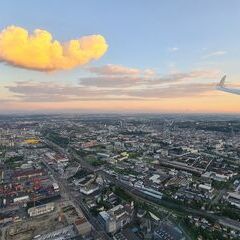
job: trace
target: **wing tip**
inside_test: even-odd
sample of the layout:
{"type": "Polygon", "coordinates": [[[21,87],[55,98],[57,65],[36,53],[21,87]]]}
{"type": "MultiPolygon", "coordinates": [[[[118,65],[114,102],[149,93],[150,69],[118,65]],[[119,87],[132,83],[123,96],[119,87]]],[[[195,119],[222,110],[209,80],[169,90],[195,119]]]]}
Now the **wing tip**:
{"type": "Polygon", "coordinates": [[[219,84],[217,85],[220,86],[222,86],[220,87],[224,86],[225,81],[226,79],[226,75],[224,75],[221,79],[219,84]]]}

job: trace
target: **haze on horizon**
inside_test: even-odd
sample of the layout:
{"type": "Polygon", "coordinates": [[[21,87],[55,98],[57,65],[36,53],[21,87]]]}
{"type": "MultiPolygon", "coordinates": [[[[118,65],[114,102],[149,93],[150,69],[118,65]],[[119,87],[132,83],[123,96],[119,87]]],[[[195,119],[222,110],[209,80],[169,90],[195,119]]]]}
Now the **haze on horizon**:
{"type": "Polygon", "coordinates": [[[45,0],[34,2],[29,0],[17,1],[10,0],[1,3],[0,32],[0,113],[29,112],[84,112],[173,113],[240,113],[240,100],[239,96],[215,90],[216,85],[224,74],[228,75],[230,87],[239,87],[239,70],[238,60],[240,56],[240,31],[237,24],[240,20],[240,2],[236,0],[230,2],[226,0],[200,1],[173,1],[161,2],[156,0],[152,1],[99,1],[95,0],[85,1],[49,1],[45,0]]]}

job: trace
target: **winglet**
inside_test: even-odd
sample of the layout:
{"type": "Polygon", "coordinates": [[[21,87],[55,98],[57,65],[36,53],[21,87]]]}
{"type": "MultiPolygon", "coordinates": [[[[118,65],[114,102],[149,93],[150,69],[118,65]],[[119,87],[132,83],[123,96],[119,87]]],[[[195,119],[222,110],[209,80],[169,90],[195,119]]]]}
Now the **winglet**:
{"type": "Polygon", "coordinates": [[[224,75],[221,80],[219,84],[218,85],[218,86],[223,87],[226,79],[226,75],[224,75]]]}

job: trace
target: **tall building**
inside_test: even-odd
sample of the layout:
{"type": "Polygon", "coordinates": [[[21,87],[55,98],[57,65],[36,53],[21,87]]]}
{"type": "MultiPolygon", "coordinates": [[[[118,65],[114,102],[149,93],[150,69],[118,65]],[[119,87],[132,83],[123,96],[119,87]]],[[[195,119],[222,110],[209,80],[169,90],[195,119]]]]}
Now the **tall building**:
{"type": "Polygon", "coordinates": [[[133,213],[134,207],[133,202],[131,205],[127,204],[123,206],[124,205],[118,205],[111,209],[107,211],[103,211],[99,213],[100,216],[100,220],[104,226],[106,231],[113,234],[122,228],[127,224],[131,222],[132,215],[133,213]]]}

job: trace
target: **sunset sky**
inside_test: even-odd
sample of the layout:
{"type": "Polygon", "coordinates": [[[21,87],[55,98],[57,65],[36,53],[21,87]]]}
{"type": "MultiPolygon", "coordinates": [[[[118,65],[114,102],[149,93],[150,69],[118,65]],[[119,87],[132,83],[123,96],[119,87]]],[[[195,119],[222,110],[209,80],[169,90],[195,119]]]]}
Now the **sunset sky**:
{"type": "Polygon", "coordinates": [[[43,0],[39,1],[27,0],[16,1],[8,0],[0,3],[0,113],[29,112],[33,113],[42,112],[97,112],[160,113],[164,112],[189,113],[240,113],[240,96],[228,93],[217,91],[215,87],[223,75],[227,75],[227,86],[240,88],[240,0],[211,0],[195,1],[191,0],[147,1],[134,0],[130,1],[92,0],[81,1],[77,0],[43,0]]]}

